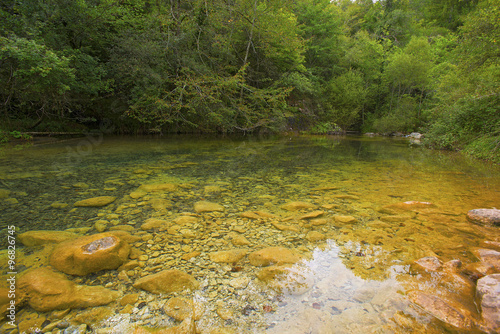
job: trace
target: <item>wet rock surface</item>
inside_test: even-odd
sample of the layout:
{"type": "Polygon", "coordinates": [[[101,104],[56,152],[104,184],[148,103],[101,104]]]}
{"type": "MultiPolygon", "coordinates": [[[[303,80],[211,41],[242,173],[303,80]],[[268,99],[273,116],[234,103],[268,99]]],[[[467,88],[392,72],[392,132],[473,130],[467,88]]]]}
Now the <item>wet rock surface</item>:
{"type": "Polygon", "coordinates": [[[467,215],[467,219],[472,222],[476,224],[487,226],[500,226],[500,209],[476,209],[468,211],[467,215]]]}
{"type": "Polygon", "coordinates": [[[498,332],[500,329],[500,274],[492,274],[494,275],[489,275],[482,278],[477,281],[477,294],[480,302],[482,318],[487,331],[494,332],[498,332]]]}

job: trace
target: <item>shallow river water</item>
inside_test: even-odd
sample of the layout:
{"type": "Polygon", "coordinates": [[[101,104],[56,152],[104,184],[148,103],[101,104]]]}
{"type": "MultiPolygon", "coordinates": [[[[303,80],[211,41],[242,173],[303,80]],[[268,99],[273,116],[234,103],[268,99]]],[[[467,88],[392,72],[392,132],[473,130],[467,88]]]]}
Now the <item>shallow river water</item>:
{"type": "MultiPolygon", "coordinates": [[[[166,328],[181,324],[167,310],[165,305],[172,297],[183,297],[194,301],[198,314],[194,323],[199,333],[404,333],[482,332],[481,317],[474,291],[475,279],[466,266],[478,261],[472,250],[500,241],[497,229],[475,225],[467,221],[466,214],[471,209],[500,207],[500,167],[452,153],[426,150],[403,139],[352,137],[209,138],[205,137],[118,138],[95,136],[39,145],[19,150],[8,148],[0,152],[0,244],[1,287],[7,288],[8,268],[7,236],[9,226],[16,226],[16,235],[35,230],[69,231],[82,236],[111,231],[125,231],[139,238],[132,243],[130,257],[136,265],[80,276],[66,275],[67,279],[81,285],[102,286],[119,292],[120,297],[105,306],[64,311],[37,312],[28,305],[17,308],[16,320],[19,325],[15,330],[3,320],[0,332],[84,333],[79,324],[87,323],[87,333],[140,333],[136,328],[166,328]],[[166,269],[179,269],[193,276],[200,283],[196,290],[155,294],[133,286],[139,279],[166,269]],[[441,298],[472,322],[461,328],[447,316],[418,304],[419,298],[410,298],[414,292],[424,292],[441,298]],[[252,253],[269,247],[283,247],[293,251],[298,260],[267,267],[254,266],[249,259],[252,253]],[[441,264],[460,259],[461,265],[451,280],[446,271],[425,269],[415,264],[416,260],[431,256],[438,258],[441,264]],[[100,196],[114,196],[116,201],[101,207],[75,207],[74,202],[100,196]],[[231,251],[245,255],[235,261],[221,262],[212,254],[220,251],[231,251]],[[219,204],[219,209],[196,212],[194,204],[201,201],[219,204]],[[150,218],[160,219],[165,225],[149,229],[141,227],[150,218]],[[143,185],[174,185],[163,189],[143,185]],[[122,297],[130,295],[131,303],[120,302],[122,297]],[[57,328],[49,324],[62,323],[57,328]]],[[[55,243],[25,247],[18,238],[16,244],[16,270],[18,279],[31,269],[49,266],[48,257],[55,243]]]]}

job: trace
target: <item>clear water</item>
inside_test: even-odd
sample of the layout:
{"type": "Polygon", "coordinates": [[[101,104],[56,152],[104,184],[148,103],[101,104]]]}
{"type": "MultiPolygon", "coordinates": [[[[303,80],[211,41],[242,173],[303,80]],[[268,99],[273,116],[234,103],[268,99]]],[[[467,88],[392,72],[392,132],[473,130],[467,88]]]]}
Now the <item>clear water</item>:
{"type": "MultiPolygon", "coordinates": [[[[0,228],[5,235],[7,225],[15,225],[20,233],[32,230],[56,230],[79,229],[79,233],[94,234],[96,220],[108,219],[110,225],[130,225],[132,234],[145,235],[140,226],[147,219],[153,217],[172,221],[182,213],[194,213],[193,204],[203,199],[225,206],[225,212],[200,214],[199,222],[190,227],[197,234],[187,249],[182,239],[171,239],[163,244],[138,243],[135,247],[150,257],[141,270],[152,273],[163,269],[178,268],[189,272],[203,284],[201,289],[189,295],[205,305],[205,314],[196,324],[203,334],[215,328],[230,328],[236,333],[337,333],[386,332],[405,333],[411,330],[437,333],[454,330],[408,301],[406,293],[415,283],[413,260],[436,254],[443,262],[459,258],[464,265],[476,261],[469,250],[487,240],[498,241],[500,234],[494,229],[479,227],[466,221],[465,215],[470,209],[500,207],[500,170],[498,166],[464,158],[459,154],[422,149],[402,139],[352,137],[204,138],[197,137],[127,138],[101,137],[94,136],[20,149],[4,149],[0,154],[0,189],[10,190],[8,197],[0,200],[0,228]],[[243,247],[250,252],[269,246],[283,246],[300,251],[306,259],[293,268],[308,287],[296,293],[279,293],[254,278],[258,270],[245,258],[236,265],[212,263],[207,255],[211,252],[243,247]],[[320,226],[296,217],[314,210],[304,210],[299,213],[283,210],[281,206],[290,201],[305,201],[315,204],[329,223],[320,226]],[[143,184],[172,183],[181,185],[180,190],[170,193],[157,193],[134,199],[128,195],[143,184]],[[405,201],[432,202],[435,208],[394,213],[397,221],[383,220],[392,213],[380,208],[405,201]],[[73,203],[86,198],[109,195],[119,198],[113,204],[100,208],[74,208],[73,203]],[[245,211],[264,211],[276,217],[258,221],[240,217],[245,211]],[[251,242],[246,246],[233,246],[228,235],[236,230],[251,242]],[[326,241],[308,241],[306,237],[311,230],[327,236],[326,241]],[[356,223],[342,223],[332,219],[338,215],[356,217],[356,223]],[[249,280],[245,288],[235,288],[229,283],[235,279],[249,280]],[[182,254],[200,250],[200,255],[188,261],[181,260],[182,254]],[[154,250],[166,259],[159,268],[151,254],[154,250]],[[224,320],[215,312],[223,308],[231,313],[230,320],[224,320]],[[162,210],[150,205],[158,198],[169,204],[162,210]],[[292,231],[278,230],[273,222],[297,227],[292,231]],[[54,203],[65,203],[67,207],[54,207],[54,203]]],[[[148,294],[116,281],[116,272],[108,271],[82,278],[73,278],[80,284],[101,284],[124,293],[139,293],[147,307],[111,318],[107,323],[94,324],[93,328],[113,326],[115,333],[127,333],[135,323],[157,328],[177,324],[161,311],[161,306],[172,296],[148,294]]],[[[39,249],[19,248],[20,271],[45,264],[43,255],[32,261],[39,249]]],[[[473,310],[474,296],[457,293],[459,299],[473,310]]],[[[437,287],[440,283],[420,276],[421,284],[437,287]]],[[[106,306],[118,312],[124,308],[117,303],[106,306]]],[[[27,308],[20,312],[27,316],[37,312],[27,308]]],[[[137,268],[135,276],[130,276],[131,282],[142,275],[137,268]]],[[[68,315],[68,319],[82,311],[75,310],[68,315]]],[[[2,237],[2,250],[7,247],[2,237]]]]}

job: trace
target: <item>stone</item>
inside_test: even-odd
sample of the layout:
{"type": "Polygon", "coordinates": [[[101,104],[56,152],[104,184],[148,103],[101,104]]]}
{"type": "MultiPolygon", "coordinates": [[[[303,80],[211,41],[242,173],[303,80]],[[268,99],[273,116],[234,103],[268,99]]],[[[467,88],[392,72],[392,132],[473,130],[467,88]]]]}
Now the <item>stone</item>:
{"type": "Polygon", "coordinates": [[[444,322],[460,329],[470,330],[473,326],[473,322],[469,316],[464,311],[459,305],[453,305],[437,296],[418,291],[411,291],[408,295],[411,302],[415,303],[421,307],[426,311],[438,319],[444,322]]]}
{"type": "Polygon", "coordinates": [[[313,226],[319,226],[328,224],[329,220],[330,219],[322,218],[316,218],[318,219],[313,219],[308,222],[313,226]]]}
{"type": "Polygon", "coordinates": [[[233,236],[231,240],[232,244],[236,246],[240,246],[249,245],[250,243],[250,242],[247,238],[242,235],[237,234],[233,236]]]}
{"type": "Polygon", "coordinates": [[[145,290],[156,294],[182,291],[187,289],[192,290],[198,290],[199,284],[194,277],[182,271],[175,269],[170,270],[164,270],[158,273],[143,277],[136,281],[133,285],[136,288],[145,290]]]}
{"type": "Polygon", "coordinates": [[[120,296],[119,292],[110,290],[100,286],[86,286],[78,285],[66,278],[64,274],[56,272],[46,267],[41,267],[36,269],[30,270],[20,277],[18,283],[19,290],[26,296],[29,306],[40,312],[45,312],[55,310],[60,310],[93,307],[109,304],[120,296]]]}
{"type": "Polygon", "coordinates": [[[268,247],[257,251],[253,252],[248,256],[249,260],[252,265],[261,267],[264,266],[268,266],[274,264],[292,264],[299,261],[303,258],[295,252],[287,248],[281,247],[268,247]]]}
{"type": "Polygon", "coordinates": [[[125,306],[129,304],[133,305],[134,304],[138,301],[139,297],[139,295],[138,293],[134,293],[132,294],[128,294],[122,297],[119,302],[121,306],[125,306]]]}
{"type": "Polygon", "coordinates": [[[438,258],[430,256],[431,257],[425,257],[417,260],[414,262],[423,268],[430,271],[435,271],[441,268],[442,264],[442,263],[438,258]]]}
{"type": "Polygon", "coordinates": [[[228,320],[233,318],[234,317],[234,313],[231,309],[220,307],[216,309],[216,311],[217,315],[223,320],[228,320]]]}
{"type": "Polygon", "coordinates": [[[129,196],[133,199],[138,199],[145,196],[146,194],[147,196],[147,192],[145,191],[134,191],[129,194],[129,196]]]}
{"type": "Polygon", "coordinates": [[[314,211],[306,214],[299,217],[299,219],[303,220],[305,219],[309,219],[316,218],[324,214],[324,211],[320,211],[318,210],[319,211],[314,211]]]}
{"type": "MultiPolygon", "coordinates": [[[[72,320],[73,323],[85,324],[90,326],[94,325],[94,326],[109,318],[115,314],[115,310],[107,306],[103,306],[77,312],[79,313],[73,317],[72,320]]],[[[86,334],[85,330],[82,334],[86,334]]]]}
{"type": "Polygon", "coordinates": [[[480,277],[492,274],[498,273],[499,271],[495,269],[495,267],[491,265],[481,262],[474,262],[476,263],[471,263],[466,265],[464,269],[464,272],[468,274],[473,274],[477,277],[480,277]]]}
{"type": "Polygon", "coordinates": [[[63,209],[69,206],[69,204],[65,203],[58,202],[54,202],[50,204],[51,207],[55,209],[63,209]]]}
{"type": "Polygon", "coordinates": [[[349,216],[345,216],[339,215],[334,217],[336,222],[344,224],[353,224],[357,222],[357,220],[355,217],[349,216]]]}
{"type": "Polygon", "coordinates": [[[175,192],[178,188],[179,187],[175,184],[165,183],[161,183],[157,184],[145,184],[140,186],[137,191],[154,192],[175,192]]]}
{"type": "Polygon", "coordinates": [[[150,333],[159,334],[197,334],[195,323],[193,319],[186,318],[180,325],[168,328],[149,328],[141,326],[136,327],[131,334],[152,334],[150,333]]]}
{"type": "Polygon", "coordinates": [[[247,287],[250,282],[250,278],[245,276],[241,276],[230,280],[229,283],[230,286],[236,289],[243,289],[247,287]]]}
{"type": "Polygon", "coordinates": [[[179,297],[174,297],[169,299],[163,307],[163,311],[168,315],[173,318],[177,320],[182,321],[188,318],[192,318],[194,320],[199,320],[203,314],[204,310],[203,304],[198,302],[194,302],[190,299],[179,297]]]}
{"type": "Polygon", "coordinates": [[[289,202],[281,206],[282,209],[289,211],[295,211],[303,209],[312,209],[316,208],[316,205],[312,204],[313,203],[298,201],[294,201],[296,202],[289,202]]]}
{"type": "Polygon", "coordinates": [[[488,226],[500,226],[500,209],[474,209],[467,212],[467,218],[470,222],[481,225],[488,226]]]}
{"type": "Polygon", "coordinates": [[[4,189],[0,189],[0,199],[3,199],[8,198],[11,192],[10,190],[4,189]]]}
{"type": "Polygon", "coordinates": [[[292,295],[300,295],[310,290],[314,284],[314,279],[310,272],[309,272],[303,268],[283,265],[277,265],[275,266],[271,266],[261,269],[257,274],[257,278],[261,281],[265,283],[271,288],[279,293],[282,293],[292,295]]]}
{"type": "Polygon", "coordinates": [[[171,207],[172,205],[172,203],[168,200],[160,198],[153,198],[155,199],[151,199],[149,203],[154,210],[159,211],[166,210],[166,209],[171,207]]]}
{"type": "Polygon", "coordinates": [[[209,257],[211,261],[219,263],[235,263],[237,262],[247,255],[248,251],[247,250],[239,249],[231,249],[233,250],[221,251],[209,253],[209,257]]]}
{"type": "Polygon", "coordinates": [[[494,250],[481,248],[472,248],[471,251],[479,260],[485,264],[493,266],[496,270],[500,271],[500,252],[494,250]]]}
{"type": "Polygon", "coordinates": [[[141,229],[143,230],[158,229],[163,230],[167,229],[170,225],[168,221],[160,219],[154,218],[149,218],[141,225],[141,229]]]}
{"type": "Polygon", "coordinates": [[[500,274],[492,274],[494,275],[489,275],[482,278],[477,281],[477,287],[476,292],[480,302],[482,312],[481,314],[486,327],[489,332],[500,332],[500,274]]]}
{"type": "Polygon", "coordinates": [[[224,211],[224,207],[220,204],[206,201],[199,201],[194,204],[194,208],[195,212],[199,213],[206,212],[213,212],[215,211],[222,212],[224,211]]]}
{"type": "Polygon", "coordinates": [[[83,182],[79,182],[72,185],[72,186],[76,188],[86,189],[89,188],[89,185],[83,182]]]}
{"type": "Polygon", "coordinates": [[[326,236],[323,234],[319,232],[315,231],[311,231],[307,233],[306,238],[308,241],[313,242],[321,241],[326,239],[326,236]]]}
{"type": "Polygon", "coordinates": [[[194,216],[178,216],[174,221],[175,223],[179,225],[194,224],[198,222],[198,218],[194,216]]]}
{"type": "Polygon", "coordinates": [[[298,233],[300,232],[300,228],[299,227],[295,225],[291,225],[283,224],[276,222],[272,222],[271,224],[276,228],[281,231],[289,231],[298,233]]]}
{"type": "Polygon", "coordinates": [[[105,231],[107,227],[109,222],[105,220],[99,220],[95,222],[94,227],[97,231],[101,233],[105,231]]]}
{"type": "Polygon", "coordinates": [[[391,204],[384,207],[384,208],[391,209],[400,210],[413,211],[417,211],[423,209],[435,208],[438,207],[434,204],[430,202],[410,201],[405,201],[407,202],[403,202],[391,204]]]}
{"type": "Polygon", "coordinates": [[[73,206],[80,207],[100,207],[105,206],[115,201],[117,197],[109,196],[99,196],[101,197],[96,197],[83,200],[75,202],[73,206]]]}
{"type": "Polygon", "coordinates": [[[70,232],[60,231],[36,230],[22,233],[18,235],[19,241],[24,245],[28,247],[39,246],[47,244],[51,244],[58,243],[68,240],[74,239],[80,236],[76,234],[70,232]]]}
{"type": "Polygon", "coordinates": [[[275,218],[275,215],[262,211],[247,211],[239,214],[240,217],[244,218],[253,219],[255,220],[260,219],[275,218]]]}
{"type": "Polygon", "coordinates": [[[128,258],[130,250],[129,244],[114,234],[107,232],[78,238],[62,242],[57,245],[52,252],[49,259],[51,265],[55,268],[67,274],[76,275],[85,275],[107,269],[115,269],[121,266],[128,258]]]}
{"type": "Polygon", "coordinates": [[[200,255],[202,253],[198,251],[192,251],[194,252],[187,253],[181,256],[182,259],[187,261],[188,260],[192,258],[200,255]]]}
{"type": "Polygon", "coordinates": [[[134,226],[130,225],[116,225],[109,228],[110,231],[123,231],[130,232],[135,230],[134,226]]]}

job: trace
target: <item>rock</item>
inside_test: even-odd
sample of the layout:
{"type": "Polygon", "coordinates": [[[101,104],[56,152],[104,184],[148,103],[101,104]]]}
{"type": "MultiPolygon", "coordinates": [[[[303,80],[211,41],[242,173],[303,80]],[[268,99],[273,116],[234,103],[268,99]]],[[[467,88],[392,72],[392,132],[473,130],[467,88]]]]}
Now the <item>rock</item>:
{"type": "Polygon", "coordinates": [[[107,269],[115,269],[121,266],[128,258],[130,250],[128,243],[110,232],[81,237],[77,239],[69,240],[58,244],[54,249],[50,256],[50,264],[55,268],[65,273],[73,275],[85,275],[107,269]]]}
{"type": "Polygon", "coordinates": [[[210,260],[214,262],[221,263],[235,263],[242,259],[244,257],[245,257],[248,252],[247,250],[239,249],[231,249],[233,250],[222,251],[209,253],[210,260]]]}
{"type": "Polygon", "coordinates": [[[318,226],[325,225],[329,223],[329,219],[323,218],[316,218],[318,219],[313,219],[308,222],[313,226],[318,226]]]}
{"type": "Polygon", "coordinates": [[[175,192],[178,188],[179,187],[175,184],[165,183],[161,184],[145,184],[140,186],[137,191],[154,192],[175,192]]]}
{"type": "Polygon", "coordinates": [[[198,222],[198,218],[194,216],[178,216],[174,221],[175,223],[179,225],[194,224],[198,222]]]}
{"type": "Polygon", "coordinates": [[[325,238],[327,237],[323,234],[319,232],[315,231],[311,231],[307,233],[306,238],[307,240],[311,242],[315,242],[319,241],[327,239],[325,238]]]}
{"type": "Polygon", "coordinates": [[[353,224],[357,222],[357,220],[355,217],[349,216],[341,216],[339,215],[334,217],[336,222],[344,224],[353,224]]]}
{"type": "Polygon", "coordinates": [[[187,253],[181,256],[182,259],[187,261],[188,260],[192,258],[200,255],[202,253],[198,251],[192,251],[194,252],[187,253]]]}
{"type": "Polygon", "coordinates": [[[292,264],[299,261],[303,258],[295,252],[289,249],[282,247],[268,247],[254,252],[249,255],[249,260],[252,265],[257,266],[268,266],[272,264],[292,264]]]}
{"type": "Polygon", "coordinates": [[[218,186],[214,185],[210,186],[205,186],[204,189],[204,193],[208,194],[213,193],[217,193],[222,191],[222,188],[218,186]]]}
{"type": "Polygon", "coordinates": [[[233,245],[238,246],[249,245],[250,243],[250,241],[242,235],[236,234],[234,236],[233,234],[231,241],[233,245]]]}
{"type": "Polygon", "coordinates": [[[89,185],[83,182],[79,182],[72,185],[72,186],[76,188],[86,189],[89,188],[89,185]]]}
{"type": "Polygon", "coordinates": [[[161,211],[171,207],[172,205],[173,204],[169,201],[165,199],[159,198],[155,198],[150,200],[150,204],[153,209],[157,211],[161,211]]]}
{"type": "Polygon", "coordinates": [[[134,243],[142,239],[141,238],[140,236],[132,235],[129,233],[125,231],[111,231],[105,233],[110,234],[116,236],[122,240],[130,244],[134,243]]]}
{"type": "Polygon", "coordinates": [[[135,230],[134,226],[130,225],[116,225],[109,228],[110,231],[123,231],[130,232],[135,230]]]}
{"type": "Polygon", "coordinates": [[[100,207],[105,206],[115,201],[117,197],[109,196],[99,196],[101,197],[96,197],[83,200],[74,203],[74,206],[79,207],[100,207]]]}
{"type": "Polygon", "coordinates": [[[448,302],[436,296],[417,291],[413,291],[408,294],[410,300],[438,319],[444,322],[460,329],[464,329],[468,330],[472,328],[473,322],[460,305],[452,305],[448,302]]]}
{"type": "Polygon", "coordinates": [[[416,139],[420,139],[424,136],[423,135],[417,132],[413,132],[409,134],[408,137],[411,138],[416,139]]]}
{"type": "Polygon", "coordinates": [[[192,290],[198,289],[199,284],[194,277],[182,271],[175,269],[170,270],[164,270],[158,273],[143,277],[136,281],[133,285],[136,288],[142,289],[156,294],[182,291],[187,289],[192,290]]]}
{"type": "Polygon", "coordinates": [[[492,274],[494,275],[489,275],[482,278],[477,281],[477,288],[476,292],[481,304],[482,316],[485,325],[489,332],[500,332],[500,274],[492,274]]]}
{"type": "Polygon", "coordinates": [[[230,286],[236,289],[243,289],[247,287],[250,282],[250,278],[245,276],[241,276],[230,280],[229,283],[230,286]]]}
{"type": "Polygon", "coordinates": [[[94,227],[97,231],[101,233],[105,231],[107,227],[109,222],[105,220],[99,220],[95,222],[94,227]]]}
{"type": "Polygon", "coordinates": [[[430,256],[432,257],[425,257],[415,261],[415,263],[427,270],[434,271],[435,271],[441,268],[442,264],[442,263],[438,258],[434,257],[430,256]]]}
{"type": "Polygon", "coordinates": [[[472,274],[476,277],[480,277],[493,274],[498,273],[498,269],[497,271],[494,266],[481,262],[474,262],[476,263],[471,263],[466,265],[464,269],[465,274],[472,274]]]}
{"type": "Polygon", "coordinates": [[[77,234],[69,232],[61,231],[54,231],[39,230],[35,231],[29,231],[18,235],[20,242],[24,245],[28,247],[38,246],[47,244],[58,243],[79,237],[77,234]]]}
{"type": "Polygon", "coordinates": [[[485,264],[493,266],[496,270],[500,271],[500,252],[493,250],[489,249],[477,248],[472,248],[471,251],[479,260],[485,264]]]}
{"type": "Polygon", "coordinates": [[[500,226],[500,209],[474,209],[467,212],[467,218],[470,222],[481,225],[488,226],[500,226]]]}
{"type": "Polygon", "coordinates": [[[289,211],[295,211],[303,209],[312,209],[316,208],[316,205],[313,204],[308,202],[294,201],[296,202],[289,202],[281,206],[282,209],[289,211]]]}
{"type": "Polygon", "coordinates": [[[302,268],[283,265],[279,265],[275,266],[271,266],[261,269],[257,274],[257,278],[279,293],[291,294],[296,295],[300,295],[310,290],[314,283],[312,275],[302,268]]]}
{"type": "Polygon", "coordinates": [[[198,302],[194,302],[190,299],[179,297],[174,297],[169,299],[163,307],[163,311],[168,315],[177,320],[182,321],[188,318],[192,318],[194,320],[199,320],[204,312],[204,308],[202,304],[198,302]]]}
{"type": "Polygon", "coordinates": [[[133,199],[138,199],[145,196],[146,194],[147,196],[147,192],[145,191],[139,190],[141,191],[134,191],[129,194],[129,196],[133,199]]]}
{"type": "Polygon", "coordinates": [[[199,201],[194,204],[194,208],[195,212],[199,213],[206,212],[211,212],[216,211],[223,212],[225,208],[221,205],[216,203],[205,201],[199,201]]]}
{"type": "Polygon", "coordinates": [[[281,231],[289,231],[298,233],[300,232],[300,228],[299,227],[295,225],[291,225],[283,224],[276,222],[272,222],[271,224],[276,228],[281,231]]]}
{"type": "Polygon", "coordinates": [[[388,205],[383,208],[400,210],[413,211],[418,211],[419,209],[423,209],[436,208],[436,205],[430,202],[409,201],[403,202],[388,205]]]}
{"type": "Polygon", "coordinates": [[[155,218],[149,218],[141,225],[141,229],[143,230],[158,229],[163,230],[167,229],[170,225],[168,221],[155,218]]]}
{"type": "MultiPolygon", "coordinates": [[[[115,314],[115,309],[107,306],[101,306],[103,307],[98,307],[82,311],[79,311],[77,315],[72,318],[73,323],[85,324],[91,326],[96,325],[100,323],[106,319],[109,318],[115,314]]],[[[85,330],[82,334],[86,334],[85,330]]]]}
{"type": "Polygon", "coordinates": [[[11,192],[10,190],[4,189],[0,189],[0,199],[3,199],[8,198],[11,192]]]}
{"type": "Polygon", "coordinates": [[[275,218],[275,215],[262,211],[247,211],[239,214],[240,217],[252,219],[260,219],[275,218]]]}
{"type": "Polygon", "coordinates": [[[135,293],[131,294],[129,294],[122,297],[119,302],[121,306],[125,306],[129,304],[133,305],[134,304],[138,301],[139,297],[139,294],[135,293]]]}
{"type": "Polygon", "coordinates": [[[228,320],[233,318],[234,317],[234,313],[231,309],[220,307],[216,309],[216,311],[217,315],[223,320],[228,320]]]}
{"type": "Polygon", "coordinates": [[[51,207],[57,209],[63,209],[69,206],[67,203],[55,202],[54,202],[50,204],[51,207]]]}
{"type": "Polygon", "coordinates": [[[141,326],[136,327],[132,334],[152,334],[150,333],[159,334],[197,334],[195,323],[191,318],[186,318],[180,325],[168,328],[153,328],[151,329],[141,326]]]}
{"type": "Polygon", "coordinates": [[[303,215],[302,216],[298,218],[302,220],[304,219],[307,219],[316,218],[324,214],[324,211],[314,211],[307,214],[303,215]]]}
{"type": "Polygon", "coordinates": [[[355,200],[359,200],[360,198],[358,196],[345,194],[340,194],[338,195],[334,195],[331,197],[341,199],[355,200]]]}
{"type": "Polygon", "coordinates": [[[81,308],[94,307],[108,304],[118,298],[120,294],[116,291],[109,290],[99,286],[87,286],[77,285],[73,282],[68,280],[64,274],[58,273],[45,267],[41,267],[36,269],[27,271],[24,275],[19,278],[18,287],[27,298],[29,306],[40,312],[45,312],[53,310],[59,310],[81,308]]]}

